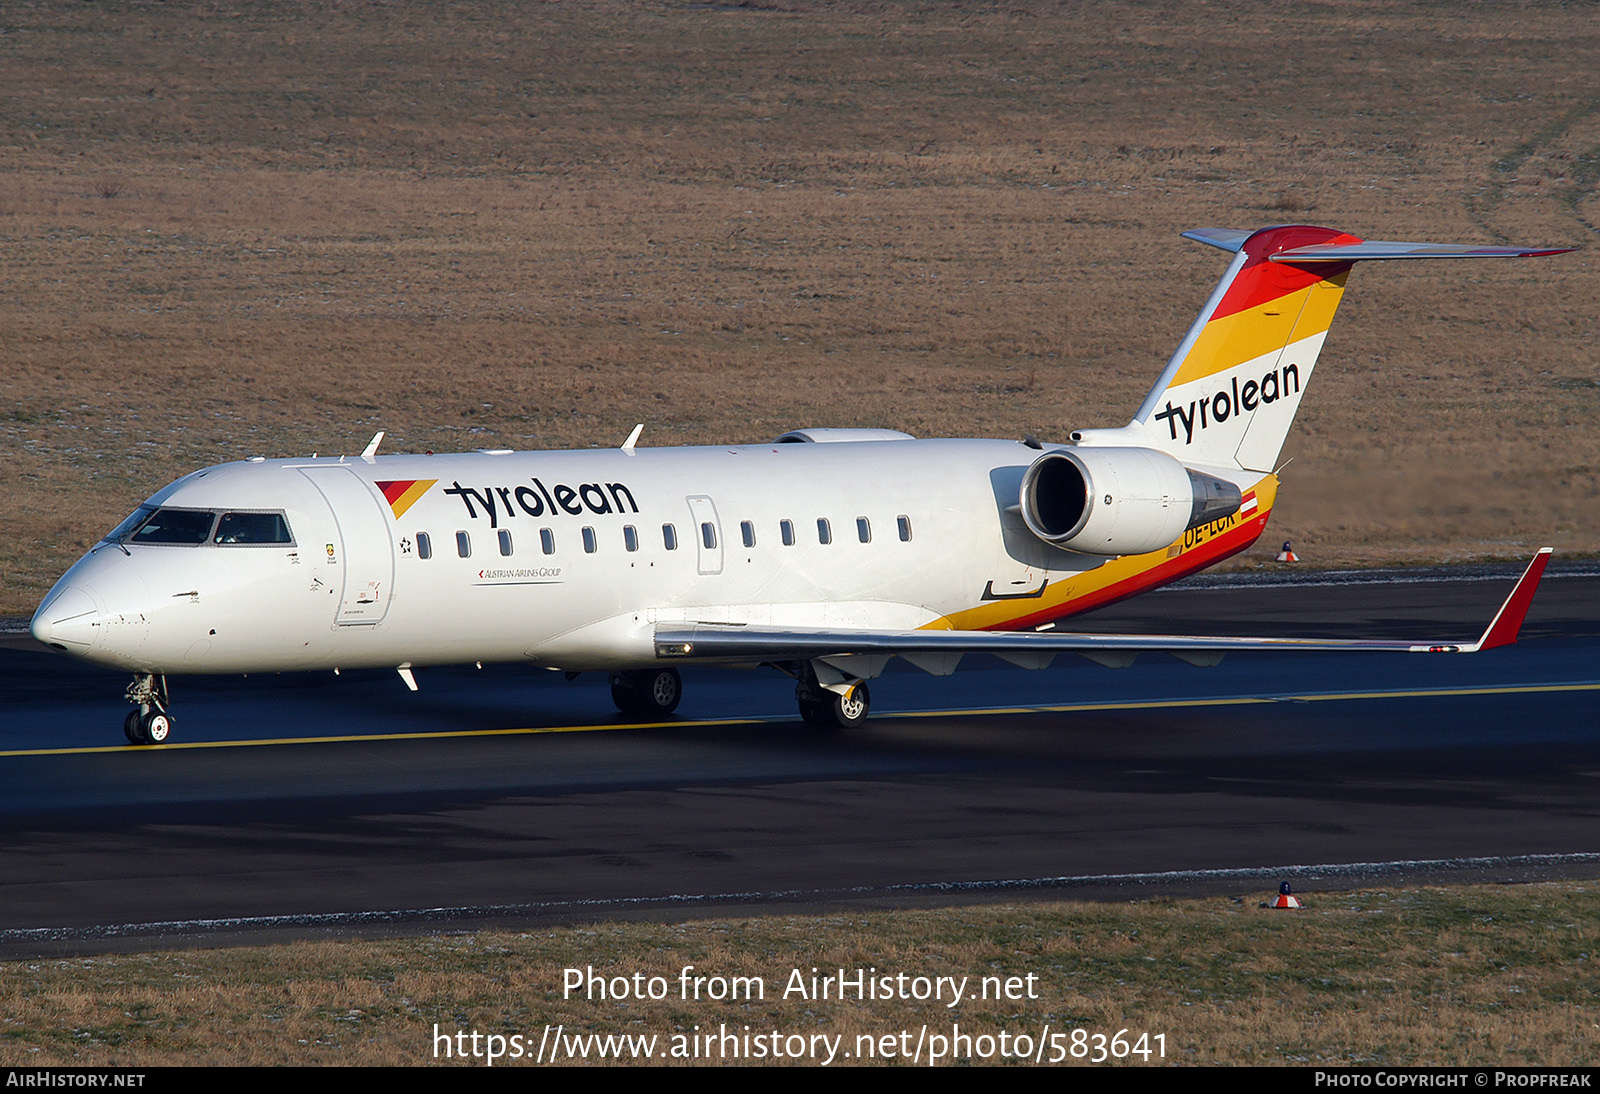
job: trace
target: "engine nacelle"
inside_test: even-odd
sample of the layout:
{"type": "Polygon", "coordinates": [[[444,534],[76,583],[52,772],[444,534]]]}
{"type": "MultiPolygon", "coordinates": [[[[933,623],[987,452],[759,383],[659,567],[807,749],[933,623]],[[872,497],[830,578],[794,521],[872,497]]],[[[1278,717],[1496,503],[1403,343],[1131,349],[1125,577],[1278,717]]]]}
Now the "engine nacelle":
{"type": "Polygon", "coordinates": [[[773,443],[832,443],[901,440],[915,440],[912,435],[896,430],[876,428],[846,428],[826,427],[791,430],[777,437],[773,443]]]}
{"type": "Polygon", "coordinates": [[[1129,447],[1056,449],[1039,456],[1023,475],[1020,491],[1020,511],[1030,531],[1050,544],[1082,553],[1109,556],[1146,553],[1169,546],[1186,530],[1238,511],[1242,498],[1237,484],[1187,469],[1173,457],[1152,449],[1129,447]]]}

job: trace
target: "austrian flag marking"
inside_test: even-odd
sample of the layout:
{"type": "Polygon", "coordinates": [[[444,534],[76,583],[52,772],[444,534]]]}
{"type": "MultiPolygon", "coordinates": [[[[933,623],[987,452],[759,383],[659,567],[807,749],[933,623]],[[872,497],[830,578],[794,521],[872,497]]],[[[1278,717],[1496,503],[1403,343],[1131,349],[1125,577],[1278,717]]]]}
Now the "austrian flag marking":
{"type": "Polygon", "coordinates": [[[378,481],[374,483],[388,502],[397,520],[439,480],[425,480],[378,481]]]}

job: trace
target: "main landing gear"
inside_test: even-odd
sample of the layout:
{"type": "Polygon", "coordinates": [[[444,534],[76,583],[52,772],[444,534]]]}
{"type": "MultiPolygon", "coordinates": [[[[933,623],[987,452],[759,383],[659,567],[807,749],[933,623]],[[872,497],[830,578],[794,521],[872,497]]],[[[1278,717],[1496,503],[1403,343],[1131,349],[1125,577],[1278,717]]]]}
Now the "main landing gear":
{"type": "MultiPolygon", "coordinates": [[[[865,723],[870,709],[870,695],[866,682],[856,680],[842,693],[820,684],[810,664],[803,662],[800,666],[774,665],[797,679],[796,696],[801,716],[807,725],[820,729],[850,729],[865,723]]],[[[611,694],[617,709],[627,716],[646,719],[661,719],[675,711],[682,697],[682,680],[676,669],[664,668],[638,671],[616,672],[611,675],[611,694]]]]}
{"type": "Polygon", "coordinates": [[[855,728],[864,723],[870,710],[870,696],[867,684],[863,681],[856,681],[842,694],[818,683],[815,672],[807,665],[797,676],[796,697],[802,719],[808,726],[826,730],[855,728]]]}
{"type": "Polygon", "coordinates": [[[124,724],[124,733],[130,743],[137,745],[160,744],[167,740],[173,728],[173,719],[168,711],[169,697],[165,677],[148,674],[137,674],[125,693],[125,698],[137,708],[128,714],[124,724]]]}
{"type": "Polygon", "coordinates": [[[661,718],[671,714],[678,706],[682,696],[682,684],[680,674],[674,669],[654,669],[650,670],[613,673],[611,679],[612,698],[619,711],[627,715],[644,718],[661,718]]]}

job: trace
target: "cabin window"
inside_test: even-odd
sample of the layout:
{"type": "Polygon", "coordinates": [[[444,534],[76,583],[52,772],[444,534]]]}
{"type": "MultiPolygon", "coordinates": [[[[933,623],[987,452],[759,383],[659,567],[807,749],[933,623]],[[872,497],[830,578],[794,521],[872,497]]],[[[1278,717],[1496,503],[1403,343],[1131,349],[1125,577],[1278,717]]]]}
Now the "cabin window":
{"type": "Polygon", "coordinates": [[[905,515],[899,515],[897,519],[899,539],[903,542],[909,542],[912,538],[911,522],[909,516],[905,515]]]}
{"type": "Polygon", "coordinates": [[[747,548],[753,548],[756,542],[755,535],[755,531],[752,521],[742,521],[740,525],[743,545],[747,548]]]}
{"type": "Polygon", "coordinates": [[[856,527],[859,541],[864,544],[870,542],[871,538],[870,524],[868,518],[863,516],[856,518],[856,527]]]}
{"type": "Polygon", "coordinates": [[[553,555],[555,552],[555,541],[552,529],[548,528],[541,528],[540,533],[540,537],[542,552],[546,555],[553,555]]]}
{"type": "Polygon", "coordinates": [[[595,553],[597,549],[597,541],[594,527],[584,526],[581,531],[583,546],[585,553],[595,553]]]}
{"type": "Polygon", "coordinates": [[[456,534],[456,543],[459,557],[464,558],[470,557],[471,551],[469,534],[465,531],[458,531],[456,534]]]}
{"type": "Polygon", "coordinates": [[[637,552],[639,549],[639,541],[636,527],[631,525],[626,525],[623,530],[625,545],[625,549],[629,552],[637,552]]]}
{"type": "Polygon", "coordinates": [[[419,559],[424,560],[430,559],[432,555],[431,538],[428,532],[417,532],[416,537],[417,555],[419,559]]]}
{"type": "Polygon", "coordinates": [[[784,546],[793,546],[795,543],[795,533],[793,521],[786,519],[780,521],[780,530],[781,540],[784,546]]]}
{"type": "Polygon", "coordinates": [[[241,512],[223,512],[213,537],[213,542],[220,545],[293,545],[293,539],[284,516],[280,513],[241,512]]]}
{"type": "Polygon", "coordinates": [[[676,529],[674,525],[669,523],[662,526],[662,531],[665,550],[672,551],[676,550],[678,545],[676,529]]]}
{"type": "Polygon", "coordinates": [[[510,530],[502,529],[498,531],[498,539],[500,552],[502,556],[510,556],[513,552],[513,544],[510,530]]]}
{"type": "Polygon", "coordinates": [[[716,530],[713,522],[702,522],[700,526],[703,543],[706,549],[715,549],[716,545],[716,530]]]}
{"type": "Polygon", "coordinates": [[[827,545],[831,543],[832,538],[830,521],[826,518],[820,518],[817,520],[818,542],[823,545],[827,545]]]}

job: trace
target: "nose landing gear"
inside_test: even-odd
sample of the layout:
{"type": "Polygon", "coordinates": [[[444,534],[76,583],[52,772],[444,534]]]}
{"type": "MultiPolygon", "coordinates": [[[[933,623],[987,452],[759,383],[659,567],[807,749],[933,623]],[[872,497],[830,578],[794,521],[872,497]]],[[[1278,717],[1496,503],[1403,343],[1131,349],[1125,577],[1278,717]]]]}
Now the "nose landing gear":
{"type": "Polygon", "coordinates": [[[160,744],[167,740],[172,730],[173,720],[168,711],[169,697],[165,677],[151,674],[137,674],[125,693],[126,700],[136,705],[136,709],[130,712],[124,722],[124,733],[130,743],[137,745],[160,744]]]}

